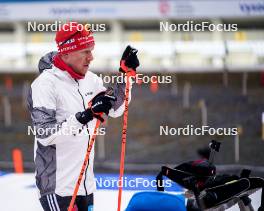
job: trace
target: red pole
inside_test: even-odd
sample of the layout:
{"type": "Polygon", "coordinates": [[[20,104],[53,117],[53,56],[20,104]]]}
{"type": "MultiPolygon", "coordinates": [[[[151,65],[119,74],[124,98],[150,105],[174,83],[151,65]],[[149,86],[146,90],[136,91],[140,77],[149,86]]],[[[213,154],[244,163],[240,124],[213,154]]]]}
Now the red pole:
{"type": "Polygon", "coordinates": [[[89,160],[90,153],[94,144],[98,128],[99,128],[100,124],[100,120],[98,118],[96,124],[94,131],[94,132],[90,141],[89,146],[87,149],[86,155],[80,172],[76,185],[74,191],[70,204],[68,208],[68,211],[73,211],[74,204],[79,188],[81,181],[87,165],[89,160]]]}
{"type": "Polygon", "coordinates": [[[130,87],[129,80],[130,79],[129,75],[126,75],[126,80],[125,99],[125,109],[123,119],[122,139],[121,155],[120,164],[120,170],[119,183],[118,200],[118,206],[117,210],[120,211],[121,209],[122,192],[123,186],[123,180],[124,170],[125,158],[126,140],[127,129],[128,111],[129,90],[129,85],[130,87]]]}

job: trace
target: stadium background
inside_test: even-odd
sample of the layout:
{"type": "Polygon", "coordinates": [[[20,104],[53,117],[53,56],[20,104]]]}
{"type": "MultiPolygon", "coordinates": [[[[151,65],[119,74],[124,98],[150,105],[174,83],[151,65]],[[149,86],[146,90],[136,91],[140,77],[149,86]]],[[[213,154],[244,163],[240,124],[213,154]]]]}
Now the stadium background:
{"type": "MultiPolygon", "coordinates": [[[[222,141],[221,152],[217,155],[216,162],[222,170],[239,169],[242,165],[252,168],[257,175],[263,173],[264,147],[262,127],[262,115],[264,103],[263,85],[264,53],[264,2],[260,0],[244,1],[235,0],[225,1],[216,0],[176,1],[80,1],[76,2],[66,1],[18,1],[0,1],[0,135],[0,171],[13,171],[12,150],[17,148],[22,151],[25,171],[33,172],[33,136],[26,135],[31,122],[26,106],[25,99],[29,85],[39,73],[37,67],[40,57],[56,48],[54,40],[55,32],[28,31],[28,22],[51,23],[58,21],[74,20],[92,24],[106,24],[106,31],[95,32],[96,46],[91,71],[108,75],[114,74],[118,69],[119,61],[122,51],[128,43],[138,49],[141,66],[137,72],[151,76],[172,76],[172,84],[135,84],[132,93],[133,99],[129,108],[129,114],[126,162],[126,172],[157,172],[162,164],[174,165],[197,157],[196,150],[207,145],[211,139],[222,141]],[[235,157],[235,136],[160,136],[160,126],[168,126],[172,128],[184,127],[189,124],[198,127],[205,125],[216,128],[241,127],[239,138],[239,157],[235,157]],[[205,31],[201,32],[190,31],[160,32],[160,21],[167,21],[173,24],[185,23],[190,20],[199,23],[206,21],[215,24],[224,23],[238,25],[238,32],[205,31]]],[[[118,174],[121,142],[122,118],[109,120],[106,127],[106,136],[97,138],[95,172],[114,172],[118,174]]]]}

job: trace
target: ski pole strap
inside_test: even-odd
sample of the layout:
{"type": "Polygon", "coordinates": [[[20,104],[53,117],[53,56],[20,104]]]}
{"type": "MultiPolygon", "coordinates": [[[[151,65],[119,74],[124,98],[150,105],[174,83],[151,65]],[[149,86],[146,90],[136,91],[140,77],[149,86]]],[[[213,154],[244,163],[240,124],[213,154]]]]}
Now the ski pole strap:
{"type": "Polygon", "coordinates": [[[129,76],[136,76],[136,70],[131,68],[128,68],[125,64],[125,60],[121,60],[120,65],[120,72],[127,74],[129,74],[129,76]]]}
{"type": "Polygon", "coordinates": [[[103,122],[104,124],[105,120],[102,116],[103,116],[103,113],[99,114],[98,116],[98,114],[94,114],[94,117],[98,119],[98,121],[99,119],[102,124],[103,122]]]}

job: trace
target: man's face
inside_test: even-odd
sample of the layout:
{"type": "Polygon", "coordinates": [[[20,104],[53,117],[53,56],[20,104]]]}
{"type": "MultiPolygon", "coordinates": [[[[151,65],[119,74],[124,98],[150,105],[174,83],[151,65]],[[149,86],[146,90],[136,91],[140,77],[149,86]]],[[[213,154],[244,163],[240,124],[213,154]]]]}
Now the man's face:
{"type": "Polygon", "coordinates": [[[62,58],[66,64],[72,68],[75,72],[81,74],[81,75],[85,75],[88,70],[90,63],[93,59],[92,50],[93,52],[94,46],[92,46],[92,47],[77,51],[72,52],[64,55],[62,55],[62,58]]]}

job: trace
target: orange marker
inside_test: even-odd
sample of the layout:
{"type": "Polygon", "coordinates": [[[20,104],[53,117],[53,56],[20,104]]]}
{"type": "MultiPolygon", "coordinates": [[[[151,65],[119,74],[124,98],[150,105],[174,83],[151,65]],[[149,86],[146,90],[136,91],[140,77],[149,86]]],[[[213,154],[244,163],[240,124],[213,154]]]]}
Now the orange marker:
{"type": "Polygon", "coordinates": [[[13,81],[11,77],[7,76],[6,78],[5,76],[5,86],[6,90],[11,91],[13,88],[13,81]]]}
{"type": "Polygon", "coordinates": [[[16,148],[17,149],[14,149],[12,153],[13,159],[14,169],[15,173],[22,173],[24,172],[23,165],[23,158],[21,150],[16,148]]]}
{"type": "Polygon", "coordinates": [[[157,92],[159,87],[158,86],[157,77],[156,76],[152,76],[151,80],[150,89],[152,93],[156,93],[157,92]]]}

